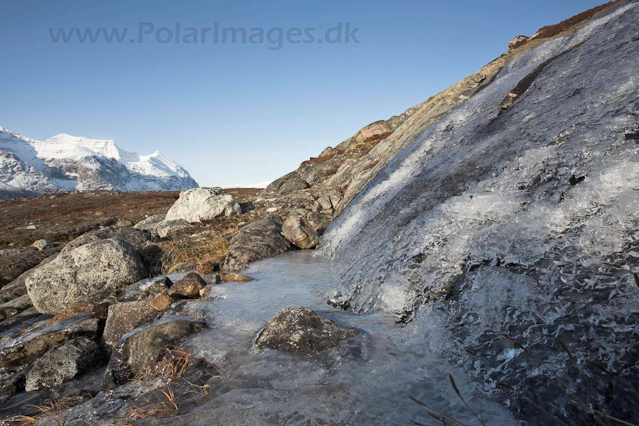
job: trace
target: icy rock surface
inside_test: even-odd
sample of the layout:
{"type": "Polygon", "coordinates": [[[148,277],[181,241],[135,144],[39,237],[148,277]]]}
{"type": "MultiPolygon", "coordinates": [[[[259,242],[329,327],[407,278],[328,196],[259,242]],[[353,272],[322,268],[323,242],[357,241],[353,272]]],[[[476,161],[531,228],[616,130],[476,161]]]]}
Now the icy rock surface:
{"type": "MultiPolygon", "coordinates": [[[[444,324],[437,333],[448,350],[491,391],[498,380],[512,385],[537,384],[538,397],[554,401],[565,415],[565,390],[550,390],[552,379],[536,360],[542,358],[570,377],[579,376],[555,341],[559,337],[579,360],[594,360],[628,378],[636,377],[639,294],[632,275],[639,270],[639,149],[636,141],[625,136],[639,125],[639,5],[635,1],[577,31],[574,35],[549,41],[507,65],[489,86],[425,131],[415,142],[404,149],[371,183],[331,225],[321,241],[325,251],[333,257],[343,282],[351,287],[346,298],[355,311],[383,310],[409,317],[424,303],[440,300],[417,314],[429,324],[444,324]],[[501,115],[497,115],[501,102],[520,81],[546,60],[547,64],[525,93],[501,115]],[[539,349],[536,355],[516,349],[515,341],[539,349]]],[[[608,401],[617,413],[629,413],[621,397],[608,401]]],[[[608,380],[592,379],[606,388],[608,380]]]]}

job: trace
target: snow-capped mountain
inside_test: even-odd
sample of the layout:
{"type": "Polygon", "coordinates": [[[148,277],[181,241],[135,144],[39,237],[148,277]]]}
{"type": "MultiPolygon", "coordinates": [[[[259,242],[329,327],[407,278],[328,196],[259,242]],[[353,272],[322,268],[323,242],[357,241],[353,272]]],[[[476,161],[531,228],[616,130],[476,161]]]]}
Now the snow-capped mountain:
{"type": "Polygon", "coordinates": [[[0,200],[20,196],[63,191],[103,189],[125,191],[160,190],[180,190],[193,188],[198,186],[186,170],[169,158],[157,151],[150,155],[144,156],[121,149],[112,140],[98,140],[72,136],[67,134],[60,134],[44,141],[37,141],[0,127],[0,200]]]}

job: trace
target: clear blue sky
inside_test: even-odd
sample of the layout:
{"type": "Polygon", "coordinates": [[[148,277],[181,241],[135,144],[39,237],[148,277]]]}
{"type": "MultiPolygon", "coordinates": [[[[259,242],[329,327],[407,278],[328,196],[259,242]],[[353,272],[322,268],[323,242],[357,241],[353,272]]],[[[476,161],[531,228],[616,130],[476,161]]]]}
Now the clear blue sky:
{"type": "Polygon", "coordinates": [[[0,0],[0,89],[0,125],[40,141],[58,133],[115,140],[120,147],[145,155],[158,150],[182,164],[202,186],[227,186],[271,180],[296,168],[301,162],[342,141],[370,122],[397,114],[448,87],[506,51],[509,39],[520,34],[531,35],[537,28],[557,22],[603,2],[588,0],[547,0],[525,1],[499,0],[411,0],[401,1],[351,0],[294,1],[250,0],[219,1],[135,0],[0,0]],[[176,21],[185,27],[246,27],[250,36],[252,27],[315,28],[315,36],[323,38],[324,32],[341,21],[359,29],[355,34],[360,43],[285,43],[280,50],[268,49],[276,43],[212,43],[210,32],[205,43],[159,43],[155,38],[158,27],[175,28],[176,21]],[[129,28],[123,43],[87,42],[52,43],[48,28],[129,28]],[[155,30],[138,43],[139,22],[152,22],[155,30]]]}

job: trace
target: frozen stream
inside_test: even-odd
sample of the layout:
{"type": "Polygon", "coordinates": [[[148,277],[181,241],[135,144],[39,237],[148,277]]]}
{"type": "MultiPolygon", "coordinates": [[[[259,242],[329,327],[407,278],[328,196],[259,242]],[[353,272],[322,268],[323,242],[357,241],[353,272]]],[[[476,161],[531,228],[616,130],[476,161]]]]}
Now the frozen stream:
{"type": "MultiPolygon", "coordinates": [[[[190,302],[185,308],[186,313],[205,317],[210,328],[189,339],[184,346],[194,347],[194,352],[219,368],[223,376],[216,378],[210,395],[202,405],[182,417],[185,423],[198,425],[317,424],[408,424],[413,420],[430,424],[432,420],[424,408],[409,400],[411,396],[467,424],[479,424],[467,410],[452,390],[447,375],[453,374],[462,393],[477,412],[480,408],[489,424],[516,424],[510,413],[497,404],[483,400],[465,382],[463,373],[446,364],[433,343],[439,339],[428,335],[425,324],[404,326],[396,324],[396,318],[379,314],[356,315],[332,308],[326,303],[327,297],[340,287],[328,260],[311,251],[298,251],[255,263],[245,272],[256,280],[242,284],[228,283],[212,287],[215,300],[190,302]],[[308,307],[342,325],[359,330],[361,334],[344,342],[335,349],[312,356],[293,355],[271,350],[257,351],[251,346],[258,332],[270,318],[283,308],[297,305],[308,307]]],[[[175,424],[176,419],[167,419],[159,424],[175,424]]]]}

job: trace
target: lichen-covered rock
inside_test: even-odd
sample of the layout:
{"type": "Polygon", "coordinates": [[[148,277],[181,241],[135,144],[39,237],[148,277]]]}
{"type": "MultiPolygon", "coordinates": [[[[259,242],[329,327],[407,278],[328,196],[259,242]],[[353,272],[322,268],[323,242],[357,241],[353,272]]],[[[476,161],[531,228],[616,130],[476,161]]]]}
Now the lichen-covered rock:
{"type": "Polygon", "coordinates": [[[186,298],[198,298],[200,290],[207,285],[206,281],[198,274],[192,271],[183,278],[175,283],[169,288],[168,293],[171,296],[186,298]]]}
{"type": "MultiPolygon", "coordinates": [[[[20,275],[14,280],[4,286],[0,290],[0,302],[7,302],[23,295],[27,294],[25,283],[27,277],[31,275],[35,271],[36,267],[32,269],[28,270],[20,275]]],[[[48,257],[41,261],[38,267],[46,264],[50,262],[56,258],[56,254],[48,257]]]]}
{"type": "Polygon", "coordinates": [[[224,269],[234,272],[242,270],[251,262],[276,255],[284,252],[290,249],[290,243],[281,235],[282,227],[282,221],[280,217],[276,215],[267,215],[264,219],[251,223],[240,230],[232,239],[229,248],[229,253],[224,264],[224,269]]]}
{"type": "Polygon", "coordinates": [[[287,218],[282,227],[282,233],[287,240],[296,246],[302,249],[309,249],[313,248],[319,244],[319,235],[313,228],[304,218],[297,216],[292,216],[287,218]]]}
{"type": "Polygon", "coordinates": [[[57,348],[49,350],[44,356],[36,361],[31,369],[26,376],[25,391],[32,391],[54,387],[72,379],[85,372],[90,370],[97,365],[102,357],[102,354],[96,342],[86,337],[78,337],[57,348]]]}
{"type": "Polygon", "coordinates": [[[160,238],[172,238],[181,234],[186,234],[194,231],[195,227],[190,223],[182,218],[177,220],[167,220],[163,221],[156,225],[155,230],[160,238]]]}
{"type": "Polygon", "coordinates": [[[42,313],[55,314],[79,302],[98,302],[122,287],[140,280],[146,277],[146,273],[140,259],[131,245],[123,241],[111,239],[97,241],[66,251],[61,252],[59,256],[52,261],[34,270],[25,280],[26,288],[35,308],[42,313]]]}
{"type": "Polygon", "coordinates": [[[0,346],[0,367],[13,369],[14,368],[31,363],[39,358],[49,350],[77,337],[84,336],[94,340],[97,336],[99,327],[99,319],[91,318],[89,313],[82,315],[67,319],[40,330],[36,330],[10,340],[0,346]]]}
{"type": "Polygon", "coordinates": [[[358,334],[354,331],[344,328],[304,307],[290,307],[284,309],[270,319],[258,337],[255,346],[259,348],[267,348],[280,350],[293,353],[309,354],[325,350],[334,347],[341,341],[358,334]]]}
{"type": "Polygon", "coordinates": [[[118,303],[111,305],[108,309],[108,313],[103,336],[106,344],[112,347],[116,346],[122,336],[141,325],[152,321],[158,312],[146,301],[138,301],[118,303]]]}
{"type": "Polygon", "coordinates": [[[166,221],[183,219],[191,223],[209,220],[222,216],[231,216],[241,214],[241,208],[231,195],[227,194],[223,189],[216,187],[212,188],[197,188],[188,190],[181,193],[179,198],[169,210],[166,216],[166,221]]]}
{"type": "Polygon", "coordinates": [[[65,253],[83,245],[97,241],[109,239],[116,239],[127,243],[134,247],[136,251],[141,251],[150,241],[150,233],[144,230],[127,227],[112,226],[88,232],[76,238],[68,243],[64,248],[61,253],[65,253]]]}

